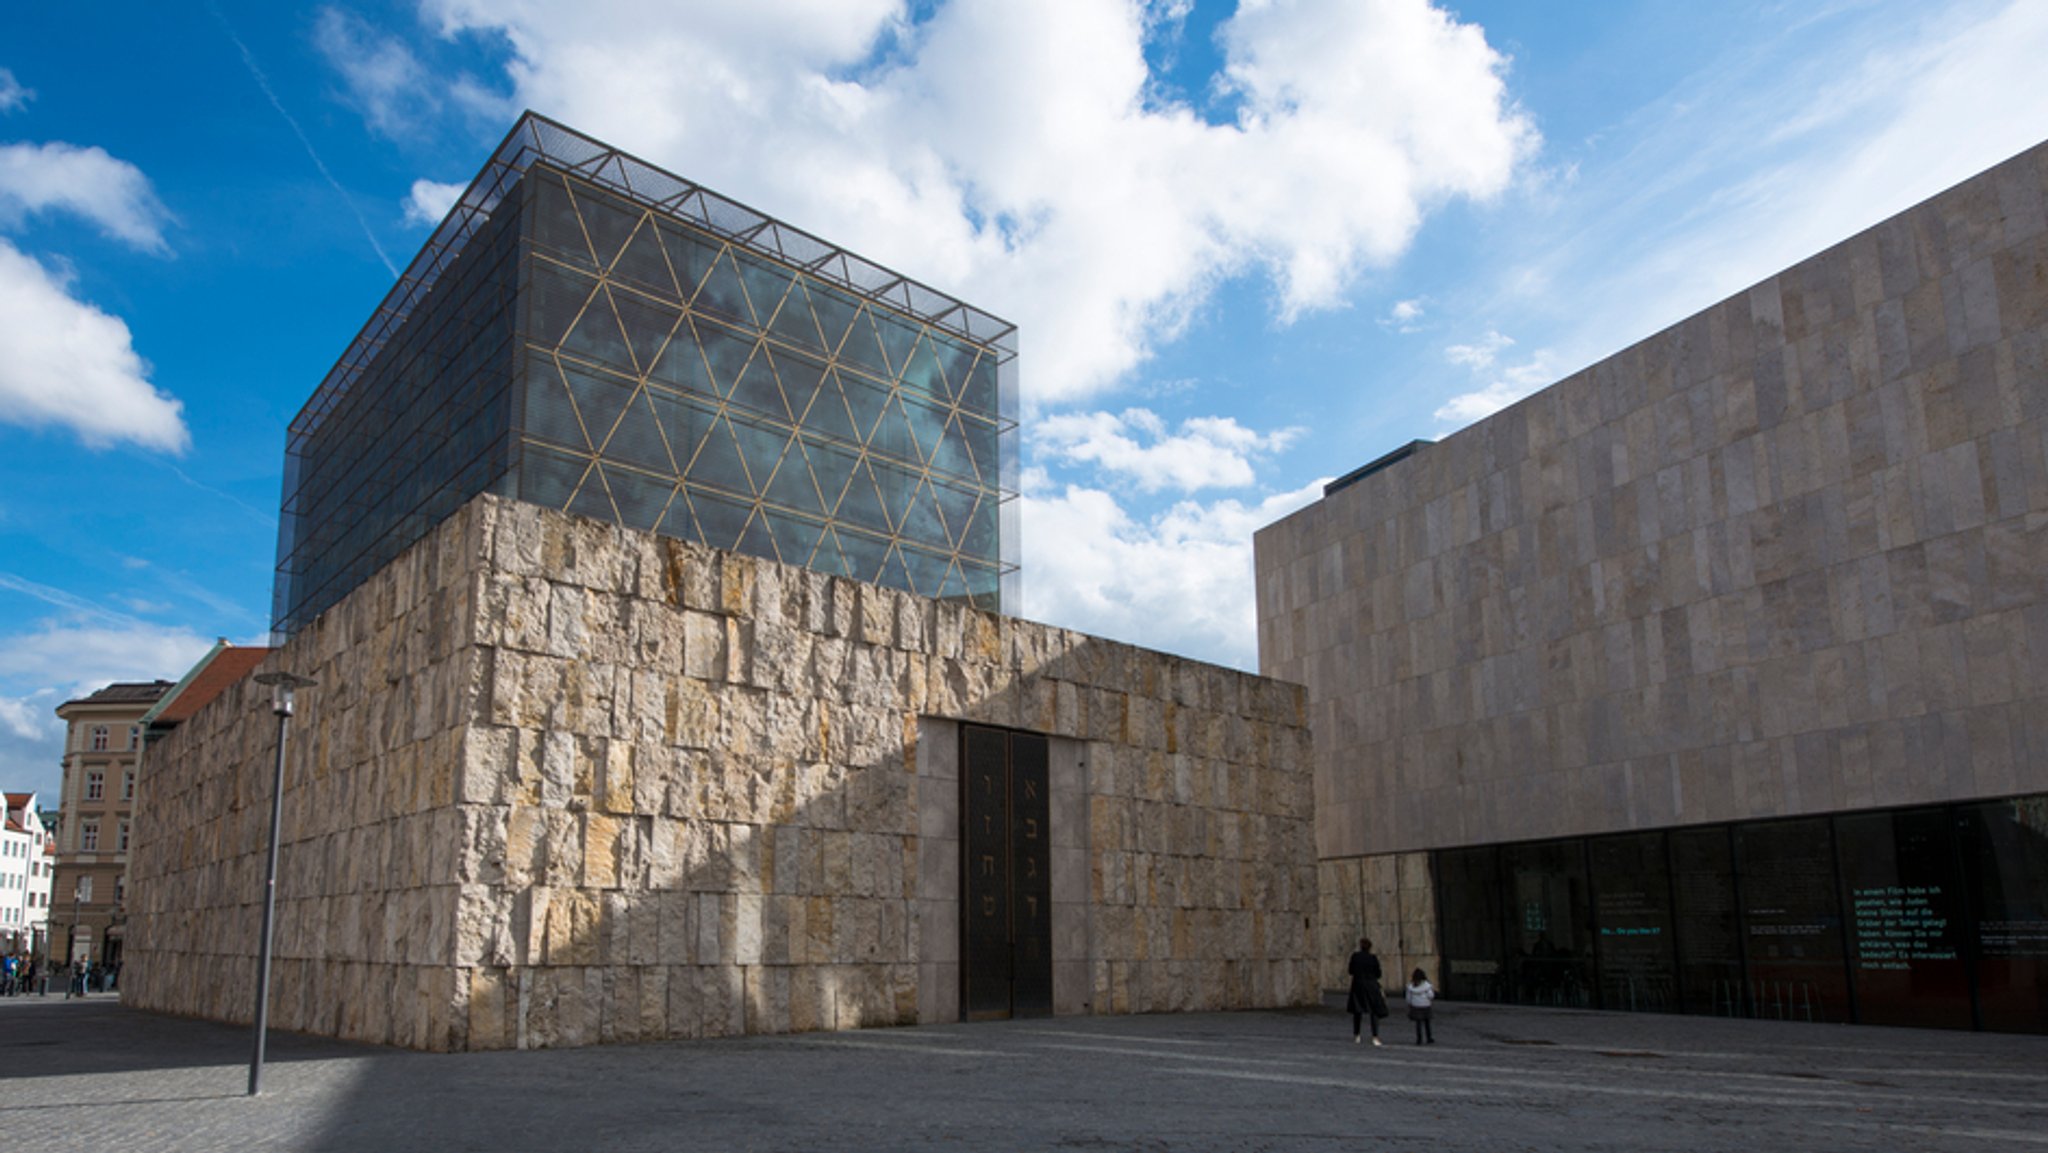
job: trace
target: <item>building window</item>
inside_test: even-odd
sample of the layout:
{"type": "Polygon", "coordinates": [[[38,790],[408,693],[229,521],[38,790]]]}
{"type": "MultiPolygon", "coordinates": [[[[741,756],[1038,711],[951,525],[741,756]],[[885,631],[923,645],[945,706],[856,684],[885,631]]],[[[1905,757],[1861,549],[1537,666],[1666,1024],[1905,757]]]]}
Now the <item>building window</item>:
{"type": "Polygon", "coordinates": [[[131,726],[129,730],[129,737],[128,748],[133,749],[140,747],[142,729],[140,726],[131,726]]]}
{"type": "Polygon", "coordinates": [[[98,850],[99,830],[99,822],[95,820],[88,820],[81,823],[79,852],[94,852],[98,850]]]}
{"type": "Polygon", "coordinates": [[[85,800],[101,800],[104,795],[104,772],[97,770],[88,771],[86,777],[85,800]]]}
{"type": "Polygon", "coordinates": [[[109,729],[106,725],[92,727],[91,731],[90,750],[95,751],[106,751],[109,746],[109,729]]]}
{"type": "Polygon", "coordinates": [[[88,875],[78,878],[75,894],[75,900],[79,903],[90,903],[92,899],[93,881],[92,876],[88,875]]]}
{"type": "Polygon", "coordinates": [[[131,769],[124,774],[123,791],[122,800],[127,801],[133,801],[135,793],[135,771],[131,769]]]}
{"type": "Polygon", "coordinates": [[[130,829],[130,821],[122,820],[118,823],[117,840],[117,852],[125,852],[129,849],[130,829]]]}

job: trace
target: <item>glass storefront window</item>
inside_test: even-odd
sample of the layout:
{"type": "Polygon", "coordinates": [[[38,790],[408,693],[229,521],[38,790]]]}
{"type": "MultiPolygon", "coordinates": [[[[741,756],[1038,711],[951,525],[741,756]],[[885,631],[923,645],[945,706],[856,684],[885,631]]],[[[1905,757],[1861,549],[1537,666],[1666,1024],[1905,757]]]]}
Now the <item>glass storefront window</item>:
{"type": "Polygon", "coordinates": [[[1955,816],[1963,857],[1969,873],[1976,950],[1979,1023],[1984,1030],[2048,1033],[2048,795],[1960,807],[1955,816]]]}
{"type": "Polygon", "coordinates": [[[1738,916],[1730,829],[1721,827],[1672,831],[1669,836],[1680,988],[1687,1013],[1741,1017],[1745,1012],[1741,924],[1738,916]]]}
{"type": "Polygon", "coordinates": [[[1842,937],[1842,918],[1836,893],[1832,831],[1826,818],[1746,824],[1736,828],[1736,860],[1749,970],[1749,990],[1752,1015],[1775,1019],[1842,1022],[1851,1019],[1842,937]]]}
{"type": "Polygon", "coordinates": [[[1969,1029],[1971,1022],[1969,978],[1962,950],[1964,911],[1953,839],[1943,809],[1843,816],[1835,821],[1858,1019],[1864,1023],[1969,1029]]]}
{"type": "Polygon", "coordinates": [[[1590,1007],[1593,993],[1592,942],[1584,849],[1581,840],[1505,847],[1501,861],[1508,885],[1511,953],[1509,979],[1513,999],[1519,1003],[1571,1007],[1590,1007]]]}
{"type": "Polygon", "coordinates": [[[1669,1012],[1679,1007],[1673,939],[1672,891],[1665,837],[1659,833],[1593,838],[1588,847],[1593,892],[1601,1005],[1610,1009],[1669,1012]]]}
{"type": "Polygon", "coordinates": [[[1457,999],[1494,1002],[1506,1000],[1502,931],[1503,915],[1498,868],[1498,851],[1492,848],[1446,850],[1438,855],[1435,870],[1438,881],[1438,904],[1444,972],[1439,980],[1446,996],[1457,999]]]}

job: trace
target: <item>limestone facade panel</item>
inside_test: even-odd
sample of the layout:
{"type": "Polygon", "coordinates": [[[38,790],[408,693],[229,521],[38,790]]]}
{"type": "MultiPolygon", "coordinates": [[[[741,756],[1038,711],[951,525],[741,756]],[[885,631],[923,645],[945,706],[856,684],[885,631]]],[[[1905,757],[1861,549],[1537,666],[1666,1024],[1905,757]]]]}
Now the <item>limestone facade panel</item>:
{"type": "MultiPolygon", "coordinates": [[[[1318,853],[1325,861],[1465,845],[2016,794],[2048,790],[2048,202],[2048,145],[2035,148],[1262,529],[1255,540],[1262,673],[1307,685],[1316,740],[1318,853]]],[[[1325,907],[1348,891],[1325,864],[1325,907]]]]}

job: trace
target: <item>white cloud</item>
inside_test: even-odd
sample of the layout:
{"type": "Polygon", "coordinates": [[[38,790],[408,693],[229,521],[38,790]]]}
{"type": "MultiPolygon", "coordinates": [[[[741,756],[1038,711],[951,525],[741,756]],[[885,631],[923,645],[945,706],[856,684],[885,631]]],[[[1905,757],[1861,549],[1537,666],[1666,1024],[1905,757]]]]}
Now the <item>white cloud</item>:
{"type": "Polygon", "coordinates": [[[1107,492],[1072,485],[1059,492],[1031,491],[1022,496],[1021,527],[1033,559],[1023,575],[1023,615],[1161,650],[1194,655],[1249,670],[1257,667],[1252,532],[1321,497],[1320,481],[1250,504],[1230,499],[1207,504],[1184,500],[1150,520],[1135,519],[1107,492]]]}
{"type": "Polygon", "coordinates": [[[70,277],[47,267],[0,239],[0,363],[0,420],[31,428],[58,426],[69,428],[89,447],[102,448],[122,441],[174,453],[183,453],[191,441],[181,413],[183,403],[153,387],[125,322],[71,295],[70,277]]]}
{"type": "Polygon", "coordinates": [[[63,725],[53,711],[64,701],[81,697],[115,681],[178,680],[214,643],[183,628],[158,626],[90,612],[84,614],[88,619],[45,620],[29,631],[0,637],[0,778],[12,788],[26,787],[54,800],[60,781],[57,767],[62,755],[63,725]]]}
{"type": "Polygon", "coordinates": [[[1444,351],[1448,361],[1468,368],[1481,383],[1480,387],[1451,397],[1432,414],[1438,421],[1460,426],[1479,420],[1559,380],[1558,357],[1551,349],[1540,349],[1523,362],[1496,366],[1500,353],[1515,344],[1513,339],[1496,331],[1489,331],[1478,344],[1448,346],[1444,351]]]}
{"type": "Polygon", "coordinates": [[[1413,333],[1420,330],[1421,322],[1426,313],[1425,300],[1418,298],[1398,301],[1390,308],[1386,317],[1382,319],[1381,324],[1404,334],[1413,333]]]}
{"type": "Polygon", "coordinates": [[[2048,89],[2036,75],[2048,53],[2048,6],[2026,0],[1960,0],[1953,4],[1859,15],[1857,6],[1840,6],[1818,15],[1806,40],[1787,32],[1776,44],[1744,46],[1744,57],[1714,59],[1701,75],[1680,79],[1668,99],[1633,118],[1624,137],[1579,164],[1568,195],[1553,200],[1568,215],[1527,231],[1566,238],[1543,251],[1516,253],[1494,296],[1476,307],[1495,314],[1519,312],[1512,324],[1564,353],[1554,363],[1565,370],[1591,363],[1872,226],[2048,137],[2048,89]]]}
{"type": "Polygon", "coordinates": [[[1444,351],[1446,357],[1451,363],[1482,371],[1492,366],[1499,353],[1515,344],[1512,339],[1496,331],[1489,331],[1476,345],[1448,345],[1444,351]]]}
{"type": "Polygon", "coordinates": [[[465,191],[468,185],[460,183],[442,183],[421,179],[414,182],[405,204],[404,219],[407,224],[437,226],[465,191]]]}
{"type": "Polygon", "coordinates": [[[414,132],[420,113],[430,111],[434,101],[427,71],[403,40],[379,32],[357,14],[332,7],[321,9],[316,22],[314,37],[316,47],[342,78],[350,99],[372,129],[390,138],[414,132]]]}
{"type": "Polygon", "coordinates": [[[1175,19],[1176,6],[1079,0],[1030,5],[947,3],[912,28],[897,0],[791,0],[687,9],[645,0],[596,0],[571,7],[541,0],[425,0],[426,15],[447,33],[500,32],[510,45],[513,98],[1020,322],[1030,349],[1026,402],[1035,407],[1073,401],[1111,385],[1180,331],[1223,279],[1258,270],[1273,277],[1279,318],[1337,305],[1353,277],[1400,254],[1430,206],[1451,197],[1491,197],[1505,187],[1537,135],[1504,93],[1504,62],[1477,30],[1418,0],[1278,0],[1244,5],[1218,35],[1227,62],[1215,85],[1237,108],[1233,123],[1208,124],[1190,106],[1160,97],[1144,56],[1146,37],[1175,19]]]}
{"type": "Polygon", "coordinates": [[[74,212],[96,223],[107,234],[143,250],[161,253],[169,251],[161,232],[170,217],[139,169],[106,153],[103,149],[54,142],[37,145],[25,143],[0,145],[0,225],[16,225],[28,214],[57,210],[74,212]]]}
{"type": "Polygon", "coordinates": [[[9,69],[0,68],[0,113],[12,112],[22,107],[35,96],[35,92],[22,86],[9,69]]]}
{"type": "Polygon", "coordinates": [[[1133,408],[1118,414],[1104,412],[1051,414],[1032,423],[1029,433],[1040,456],[1071,464],[1093,464],[1104,471],[1130,478],[1146,493],[1171,488],[1187,494],[1206,488],[1243,487],[1254,483],[1253,459],[1284,450],[1300,433],[1292,428],[1264,434],[1242,426],[1230,417],[1202,417],[1183,420],[1177,432],[1169,434],[1163,421],[1149,409],[1133,408]]]}

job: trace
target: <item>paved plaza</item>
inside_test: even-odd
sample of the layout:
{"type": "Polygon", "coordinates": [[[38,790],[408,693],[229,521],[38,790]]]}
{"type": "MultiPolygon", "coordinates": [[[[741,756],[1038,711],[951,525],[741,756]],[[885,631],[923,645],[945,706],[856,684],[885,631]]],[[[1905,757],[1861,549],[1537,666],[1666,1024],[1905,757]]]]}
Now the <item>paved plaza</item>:
{"type": "Polygon", "coordinates": [[[1628,1150],[2005,1150],[2048,1147],[2048,1038],[1747,1022],[1440,1004],[1437,1045],[1417,1048],[1397,1018],[1382,1049],[1351,1044],[1347,1019],[1332,1010],[1067,1019],[683,1042],[525,1053],[422,1055],[276,1034],[262,1098],[246,1099],[247,1030],[124,1010],[112,996],[70,1002],[54,997],[0,999],[0,1120],[18,1149],[142,1153],[161,1150],[690,1150],[942,1149],[1323,1150],[1345,1149],[1628,1150]]]}

